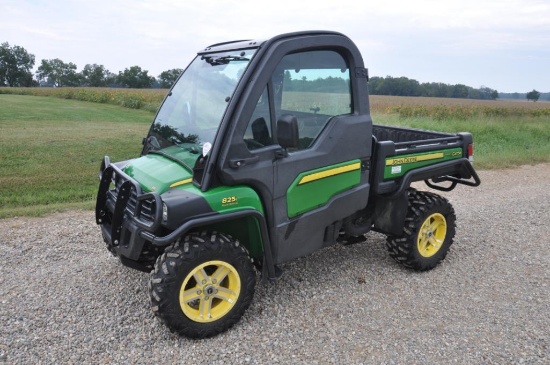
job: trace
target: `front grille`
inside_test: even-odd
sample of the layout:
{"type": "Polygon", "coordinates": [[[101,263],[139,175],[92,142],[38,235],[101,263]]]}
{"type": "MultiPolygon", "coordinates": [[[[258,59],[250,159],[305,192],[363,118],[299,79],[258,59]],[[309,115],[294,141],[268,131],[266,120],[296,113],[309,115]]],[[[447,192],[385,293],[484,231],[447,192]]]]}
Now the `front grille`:
{"type": "MultiPolygon", "coordinates": [[[[146,221],[153,222],[156,211],[156,207],[153,199],[147,199],[141,202],[141,210],[138,215],[136,211],[137,205],[137,193],[133,187],[131,191],[132,191],[126,207],[126,211],[142,220],[146,221]]],[[[124,177],[120,175],[113,171],[112,183],[108,195],[108,199],[113,201],[113,207],[116,203],[117,198],[119,195],[120,189],[122,185],[125,181],[124,177]]]]}

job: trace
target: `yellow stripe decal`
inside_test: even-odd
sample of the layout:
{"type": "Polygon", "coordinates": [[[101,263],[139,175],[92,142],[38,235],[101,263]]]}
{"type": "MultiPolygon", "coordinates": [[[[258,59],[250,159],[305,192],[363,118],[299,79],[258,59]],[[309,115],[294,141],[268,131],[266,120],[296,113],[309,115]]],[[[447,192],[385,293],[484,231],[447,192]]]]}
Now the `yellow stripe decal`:
{"type": "Polygon", "coordinates": [[[395,158],[386,160],[386,166],[391,166],[407,164],[413,163],[430,160],[443,158],[445,153],[441,152],[429,154],[424,155],[410,156],[398,158],[395,158]]]}
{"type": "Polygon", "coordinates": [[[357,162],[352,164],[323,171],[304,176],[297,185],[299,185],[307,183],[325,178],[341,174],[352,171],[359,170],[361,167],[361,163],[357,162]]]}
{"type": "Polygon", "coordinates": [[[170,185],[170,189],[171,188],[182,185],[192,182],[192,178],[187,178],[189,179],[182,180],[174,183],[170,185]]]}

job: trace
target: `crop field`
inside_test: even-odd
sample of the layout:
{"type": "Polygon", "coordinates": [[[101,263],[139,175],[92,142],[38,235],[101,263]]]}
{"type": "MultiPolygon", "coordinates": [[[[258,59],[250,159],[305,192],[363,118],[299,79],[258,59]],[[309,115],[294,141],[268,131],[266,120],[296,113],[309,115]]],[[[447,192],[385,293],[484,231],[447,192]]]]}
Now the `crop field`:
{"type": "Polygon", "coordinates": [[[409,127],[429,130],[455,133],[467,131],[473,134],[475,149],[475,168],[480,169],[508,168],[526,164],[536,164],[550,161],[550,118],[533,117],[507,118],[486,117],[467,120],[447,120],[443,122],[433,119],[427,119],[423,117],[407,118],[402,118],[389,115],[379,115],[375,120],[379,124],[409,127]]]}
{"type": "Polygon", "coordinates": [[[516,117],[546,117],[550,119],[550,102],[541,102],[486,100],[442,98],[412,97],[389,96],[374,95],[370,97],[371,103],[371,111],[374,115],[379,114],[396,114],[403,118],[410,117],[426,117],[439,120],[458,119],[471,119],[487,117],[513,118],[516,117]]]}
{"type": "MultiPolygon", "coordinates": [[[[0,218],[19,215],[38,215],[74,207],[92,209],[98,184],[97,175],[99,165],[104,155],[109,155],[113,161],[137,157],[141,149],[141,140],[146,135],[154,113],[167,93],[165,89],[149,90],[77,88],[0,88],[0,218]]],[[[550,162],[550,102],[486,101],[409,97],[371,96],[372,117],[375,123],[449,132],[469,131],[474,135],[476,168],[483,169],[510,167],[526,164],[550,162]]],[[[336,94],[329,96],[331,103],[319,100],[320,105],[332,105],[340,96],[336,94]]]]}
{"type": "Polygon", "coordinates": [[[550,102],[488,101],[459,99],[371,96],[371,103],[374,123],[454,133],[467,131],[473,134],[475,146],[475,167],[483,169],[507,168],[525,164],[536,164],[550,161],[550,102]]]}
{"type": "MultiPolygon", "coordinates": [[[[507,101],[442,98],[410,97],[370,95],[371,111],[373,115],[386,114],[394,114],[404,118],[411,117],[427,117],[439,120],[452,119],[469,119],[483,117],[550,117],[550,102],[507,101]]],[[[135,109],[143,109],[155,113],[168,91],[168,89],[123,89],[101,88],[12,88],[0,87],[0,94],[44,96],[109,104],[135,109]]],[[[319,100],[320,104],[330,105],[339,103],[334,101],[342,98],[340,94],[324,94],[325,100],[319,100]]],[[[306,93],[300,93],[302,97],[306,93]]],[[[342,100],[347,101],[346,96],[342,100]]]]}
{"type": "Polygon", "coordinates": [[[133,109],[143,109],[155,113],[168,91],[165,89],[125,89],[103,88],[75,88],[71,87],[59,88],[14,88],[0,87],[0,94],[24,95],[35,96],[44,96],[67,99],[115,105],[133,109]]]}

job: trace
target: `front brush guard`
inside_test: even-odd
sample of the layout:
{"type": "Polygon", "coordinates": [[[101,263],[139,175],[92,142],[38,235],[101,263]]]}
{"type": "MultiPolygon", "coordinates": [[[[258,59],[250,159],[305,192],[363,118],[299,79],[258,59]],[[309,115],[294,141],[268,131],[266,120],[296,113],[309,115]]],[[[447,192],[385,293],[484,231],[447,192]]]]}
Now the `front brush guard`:
{"type": "Polygon", "coordinates": [[[96,223],[100,225],[105,223],[105,217],[108,211],[112,212],[110,239],[112,245],[117,246],[120,242],[120,238],[125,218],[128,218],[141,229],[150,232],[154,232],[160,227],[162,219],[162,201],[159,194],[155,192],[143,193],[139,183],[122,171],[118,166],[110,163],[107,156],[102,165],[102,171],[100,171],[100,181],[96,203],[96,223]],[[153,200],[156,209],[152,221],[145,221],[140,218],[142,206],[144,200],[153,200]],[[113,179],[118,174],[124,181],[121,185],[118,192],[118,196],[115,196],[116,192],[110,189],[113,179]],[[127,210],[128,203],[133,193],[135,190],[136,198],[136,205],[134,211],[127,210]],[[113,197],[114,201],[109,199],[109,194],[113,197]]]}

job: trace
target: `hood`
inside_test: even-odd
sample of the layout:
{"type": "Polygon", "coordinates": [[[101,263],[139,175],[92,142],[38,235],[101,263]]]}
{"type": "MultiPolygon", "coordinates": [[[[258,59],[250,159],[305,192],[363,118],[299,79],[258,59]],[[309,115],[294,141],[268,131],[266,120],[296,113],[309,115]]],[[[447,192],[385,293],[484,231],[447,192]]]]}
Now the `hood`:
{"type": "Polygon", "coordinates": [[[128,165],[122,170],[139,183],[143,191],[148,192],[157,192],[161,194],[165,192],[172,187],[192,182],[192,172],[182,165],[164,156],[156,154],[149,154],[130,161],[128,165]]]}

